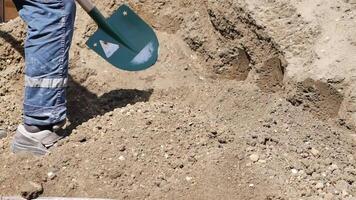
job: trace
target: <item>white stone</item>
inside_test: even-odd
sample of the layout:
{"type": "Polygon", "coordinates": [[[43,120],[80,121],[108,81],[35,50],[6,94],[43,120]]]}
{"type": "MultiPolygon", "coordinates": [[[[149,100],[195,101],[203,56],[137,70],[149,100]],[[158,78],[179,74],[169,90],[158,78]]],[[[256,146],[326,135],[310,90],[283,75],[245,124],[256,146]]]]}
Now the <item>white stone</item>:
{"type": "Polygon", "coordinates": [[[190,182],[192,179],[193,178],[188,176],[184,179],[186,179],[186,181],[190,182]]]}
{"type": "Polygon", "coordinates": [[[251,154],[253,155],[249,155],[251,156],[249,157],[251,161],[256,162],[258,161],[260,157],[259,156],[258,154],[251,154]]]}
{"type": "Polygon", "coordinates": [[[315,187],[317,189],[323,189],[324,187],[324,183],[320,182],[318,182],[315,187]]]}
{"type": "Polygon", "coordinates": [[[320,154],[320,153],[317,149],[313,148],[312,147],[311,152],[314,156],[319,156],[320,154]]]}

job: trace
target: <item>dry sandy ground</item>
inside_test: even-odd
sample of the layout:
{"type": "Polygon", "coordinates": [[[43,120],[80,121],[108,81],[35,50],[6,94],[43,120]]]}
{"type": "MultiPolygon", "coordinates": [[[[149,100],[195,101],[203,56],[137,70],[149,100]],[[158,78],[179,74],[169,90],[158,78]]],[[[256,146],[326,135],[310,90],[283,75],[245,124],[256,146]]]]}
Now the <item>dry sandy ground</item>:
{"type": "MultiPolygon", "coordinates": [[[[71,53],[70,85],[68,89],[69,123],[65,131],[71,135],[54,147],[50,155],[38,158],[24,154],[15,156],[9,152],[9,144],[16,127],[21,120],[23,69],[22,45],[26,32],[20,18],[0,26],[0,126],[6,130],[7,136],[0,140],[0,196],[24,195],[28,198],[43,196],[90,197],[129,199],[356,199],[356,136],[355,131],[356,93],[355,89],[356,17],[356,5],[354,1],[288,0],[208,0],[184,0],[174,1],[132,0],[127,2],[157,31],[161,45],[159,61],[153,68],[143,72],[129,73],[115,69],[85,47],[85,41],[96,29],[95,24],[79,9],[75,36],[71,53]]],[[[123,1],[97,1],[97,6],[109,16],[123,1]]]]}

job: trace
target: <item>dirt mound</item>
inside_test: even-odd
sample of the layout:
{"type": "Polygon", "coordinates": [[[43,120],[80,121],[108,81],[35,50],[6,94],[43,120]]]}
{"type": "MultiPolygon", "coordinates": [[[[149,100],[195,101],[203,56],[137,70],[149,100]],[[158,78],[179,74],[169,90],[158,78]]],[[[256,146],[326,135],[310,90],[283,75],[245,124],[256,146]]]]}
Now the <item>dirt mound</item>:
{"type": "Polygon", "coordinates": [[[282,53],[278,50],[278,46],[274,43],[272,39],[266,35],[262,27],[258,25],[248,13],[241,7],[239,3],[230,1],[220,2],[210,1],[206,3],[207,10],[203,9],[195,12],[186,22],[181,34],[184,39],[193,50],[199,52],[206,62],[205,64],[216,74],[229,78],[240,80],[244,80],[248,77],[249,73],[253,67],[257,68],[267,60],[275,57],[282,56],[282,53]]]}
{"type": "Polygon", "coordinates": [[[294,106],[303,106],[303,109],[311,112],[316,115],[320,118],[325,120],[331,118],[337,117],[343,100],[343,96],[334,88],[330,85],[326,83],[319,81],[315,81],[311,79],[306,79],[305,81],[298,83],[294,91],[290,91],[288,99],[294,106]]]}
{"type": "MultiPolygon", "coordinates": [[[[285,43],[290,40],[301,40],[310,27],[303,27],[297,38],[289,37],[282,40],[281,45],[268,33],[272,27],[267,28],[254,18],[249,6],[243,1],[150,1],[129,1],[130,5],[156,29],[161,45],[159,61],[153,68],[143,72],[131,73],[120,71],[111,66],[85,47],[85,41],[97,28],[83,10],[79,9],[71,56],[70,82],[68,92],[69,123],[65,131],[70,135],[57,144],[50,155],[39,158],[24,154],[15,156],[9,152],[9,144],[17,124],[21,122],[21,103],[24,59],[22,46],[25,32],[23,23],[18,19],[0,26],[0,128],[6,129],[8,136],[0,140],[0,157],[2,161],[0,175],[0,196],[7,196],[25,194],[29,195],[134,199],[352,199],[356,194],[355,142],[352,138],[353,132],[337,124],[339,110],[342,106],[343,96],[332,85],[310,79],[293,82],[287,78],[289,50],[293,50],[296,56],[312,44],[312,39],[308,38],[307,43],[295,49],[285,43]]],[[[95,1],[107,16],[114,11],[123,1],[95,1]]],[[[295,13],[290,4],[282,4],[280,13],[295,13]]],[[[284,16],[299,20],[292,27],[305,24],[296,14],[284,16]]]]}
{"type": "Polygon", "coordinates": [[[6,194],[23,190],[22,185],[28,181],[33,181],[43,185],[45,196],[77,196],[110,197],[121,199],[143,198],[156,199],[166,198],[173,199],[221,199],[237,198],[244,199],[285,198],[288,191],[288,198],[310,197],[319,195],[320,191],[337,191],[349,194],[355,194],[353,188],[355,167],[350,160],[354,159],[353,142],[348,139],[344,130],[331,127],[324,122],[316,120],[312,116],[284,100],[279,99],[279,95],[263,95],[251,85],[244,85],[234,82],[225,82],[222,87],[212,83],[207,88],[198,87],[188,92],[180,90],[167,91],[151,96],[149,101],[117,108],[101,116],[93,118],[73,130],[71,136],[60,142],[51,155],[43,158],[30,158],[25,155],[18,157],[7,154],[6,149],[2,152],[4,169],[2,175],[2,191],[6,194]],[[180,103],[173,103],[171,97],[181,96],[180,103]],[[4,173],[10,171],[13,166],[17,166],[16,173],[4,173]]]}

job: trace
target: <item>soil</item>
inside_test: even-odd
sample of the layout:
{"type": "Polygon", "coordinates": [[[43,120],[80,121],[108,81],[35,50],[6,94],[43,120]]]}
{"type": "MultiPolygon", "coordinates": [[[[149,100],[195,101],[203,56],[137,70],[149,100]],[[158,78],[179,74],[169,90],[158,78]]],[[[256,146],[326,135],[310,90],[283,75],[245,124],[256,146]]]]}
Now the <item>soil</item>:
{"type": "MultiPolygon", "coordinates": [[[[0,25],[0,127],[6,131],[0,140],[0,196],[22,196],[29,199],[48,196],[129,199],[350,199],[356,199],[356,95],[355,86],[356,18],[356,5],[354,1],[276,0],[249,1],[239,0],[212,1],[204,0],[185,0],[169,1],[133,0],[126,2],[155,29],[160,41],[160,55],[157,64],[148,70],[140,72],[124,72],[112,67],[85,46],[85,42],[96,29],[95,25],[82,9],[78,8],[75,34],[71,52],[70,73],[70,82],[68,90],[68,123],[65,131],[68,136],[54,147],[49,155],[38,157],[26,154],[15,155],[10,152],[9,145],[17,126],[21,122],[24,62],[22,45],[27,31],[20,18],[0,25]]],[[[108,16],[121,5],[123,1],[96,1],[97,6],[108,16]]]]}

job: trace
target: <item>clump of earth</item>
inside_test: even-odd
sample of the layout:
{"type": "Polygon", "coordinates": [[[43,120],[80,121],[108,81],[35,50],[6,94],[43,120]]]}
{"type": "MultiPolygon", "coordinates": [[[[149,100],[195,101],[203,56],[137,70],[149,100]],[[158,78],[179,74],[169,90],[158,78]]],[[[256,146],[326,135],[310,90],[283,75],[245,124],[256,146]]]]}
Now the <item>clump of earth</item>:
{"type": "MultiPolygon", "coordinates": [[[[96,29],[96,24],[78,7],[75,35],[71,51],[70,82],[68,90],[68,123],[65,131],[69,136],[52,148],[50,154],[43,157],[35,157],[26,153],[15,155],[10,152],[9,145],[17,126],[21,121],[24,61],[23,45],[27,30],[20,18],[0,25],[0,129],[0,167],[0,196],[22,196],[28,199],[40,197],[85,197],[130,199],[356,199],[356,174],[355,93],[354,88],[356,73],[352,52],[356,52],[355,20],[356,6],[352,1],[313,1],[309,0],[291,1],[282,0],[268,1],[228,0],[224,1],[188,0],[166,1],[133,0],[126,2],[154,28],[160,41],[160,55],[157,64],[148,70],[140,72],[124,72],[111,66],[84,45],[86,41],[96,29]]],[[[125,1],[94,1],[107,17],[125,1]]]]}

